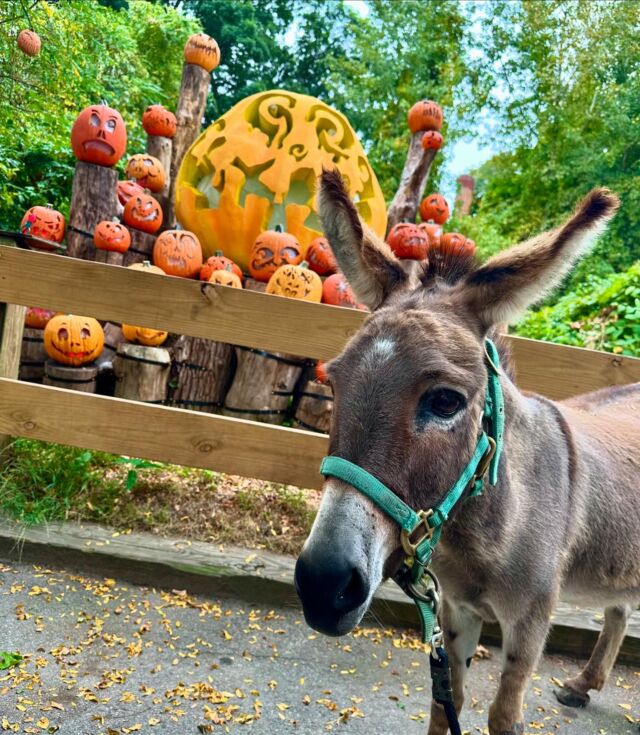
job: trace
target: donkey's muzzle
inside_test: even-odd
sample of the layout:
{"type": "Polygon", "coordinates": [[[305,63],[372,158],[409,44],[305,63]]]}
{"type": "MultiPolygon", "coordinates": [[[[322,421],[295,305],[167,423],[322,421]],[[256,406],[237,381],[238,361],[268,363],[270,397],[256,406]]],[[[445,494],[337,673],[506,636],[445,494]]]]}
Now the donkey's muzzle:
{"type": "Polygon", "coordinates": [[[363,570],[344,556],[332,555],[324,555],[321,559],[315,558],[309,549],[305,549],[298,559],[295,571],[295,582],[297,591],[302,603],[305,619],[309,626],[326,635],[337,636],[347,633],[360,621],[364,610],[362,609],[369,597],[369,584],[363,570]]]}

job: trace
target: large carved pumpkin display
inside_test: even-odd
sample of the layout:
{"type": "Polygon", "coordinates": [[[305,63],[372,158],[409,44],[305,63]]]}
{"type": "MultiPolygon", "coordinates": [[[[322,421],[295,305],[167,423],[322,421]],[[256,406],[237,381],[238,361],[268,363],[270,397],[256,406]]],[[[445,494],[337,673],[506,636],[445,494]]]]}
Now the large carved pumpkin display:
{"type": "Polygon", "coordinates": [[[61,314],[51,318],[46,324],[43,337],[45,351],[51,359],[64,365],[79,366],[91,362],[101,354],[104,346],[104,333],[100,324],[95,318],[73,315],[61,314]]]}
{"type": "Polygon", "coordinates": [[[284,91],[267,91],[242,100],[201,134],[184,156],[177,181],[176,210],[178,222],[199,236],[206,258],[220,248],[246,272],[252,247],[261,232],[280,226],[299,241],[304,256],[311,241],[322,234],[315,199],[316,180],[324,168],[340,170],[361,217],[382,237],[386,229],[386,207],[379,184],[354,131],[344,116],[316,98],[284,91]]]}
{"type": "Polygon", "coordinates": [[[115,165],[125,152],[127,140],[126,127],[122,117],[118,111],[104,104],[88,106],[79,114],[74,123],[71,132],[71,144],[74,155],[78,160],[108,167],[115,165]]]}

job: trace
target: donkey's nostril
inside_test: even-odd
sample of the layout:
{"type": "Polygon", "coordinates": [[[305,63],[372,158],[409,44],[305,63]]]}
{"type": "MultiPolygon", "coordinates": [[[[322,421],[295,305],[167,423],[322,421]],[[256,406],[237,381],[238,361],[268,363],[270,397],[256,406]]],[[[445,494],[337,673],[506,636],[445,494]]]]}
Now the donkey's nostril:
{"type": "Polygon", "coordinates": [[[355,567],[351,573],[350,579],[345,587],[337,594],[335,607],[337,611],[344,613],[348,612],[357,608],[366,601],[368,594],[365,582],[359,570],[355,567]]]}

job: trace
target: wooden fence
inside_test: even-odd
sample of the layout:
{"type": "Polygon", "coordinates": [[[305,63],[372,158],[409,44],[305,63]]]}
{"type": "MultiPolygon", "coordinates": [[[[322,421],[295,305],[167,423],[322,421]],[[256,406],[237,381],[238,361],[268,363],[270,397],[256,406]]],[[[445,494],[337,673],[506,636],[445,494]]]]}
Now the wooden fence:
{"type": "MultiPolygon", "coordinates": [[[[329,359],[337,355],[365,318],[362,312],[211,285],[44,253],[17,249],[10,238],[0,238],[0,435],[28,437],[102,451],[209,469],[307,487],[319,487],[318,465],[327,448],[327,437],[315,433],[232,418],[88,394],[16,381],[25,306],[38,306],[118,322],[138,324],[196,337],[317,359],[329,359]]],[[[520,387],[558,399],[607,386],[640,381],[640,359],[510,337],[520,387]]]]}

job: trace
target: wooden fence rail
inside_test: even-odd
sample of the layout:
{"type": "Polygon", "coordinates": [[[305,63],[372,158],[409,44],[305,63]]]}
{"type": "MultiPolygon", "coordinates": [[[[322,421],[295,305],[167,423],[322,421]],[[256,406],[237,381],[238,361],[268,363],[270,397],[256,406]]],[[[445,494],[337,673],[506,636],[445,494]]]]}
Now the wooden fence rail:
{"type": "MultiPolygon", "coordinates": [[[[316,359],[329,359],[338,354],[366,317],[361,312],[210,285],[12,247],[12,240],[0,238],[0,303],[41,307],[92,316],[104,320],[132,323],[243,346],[293,354],[316,359]]],[[[0,309],[0,372],[0,434],[30,437],[93,449],[199,467],[310,487],[319,486],[317,467],[328,446],[325,436],[299,430],[86,394],[14,381],[15,367],[20,344],[12,325],[22,310],[4,309],[4,328],[0,309]]],[[[640,360],[631,358],[514,337],[510,337],[520,387],[558,399],[615,384],[640,381],[640,360]]]]}

